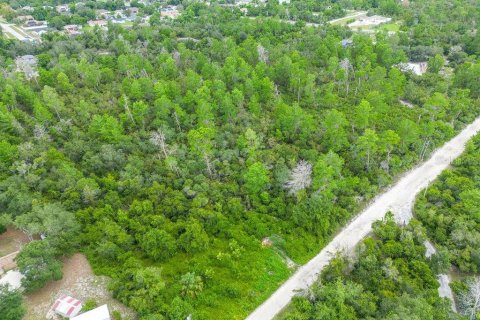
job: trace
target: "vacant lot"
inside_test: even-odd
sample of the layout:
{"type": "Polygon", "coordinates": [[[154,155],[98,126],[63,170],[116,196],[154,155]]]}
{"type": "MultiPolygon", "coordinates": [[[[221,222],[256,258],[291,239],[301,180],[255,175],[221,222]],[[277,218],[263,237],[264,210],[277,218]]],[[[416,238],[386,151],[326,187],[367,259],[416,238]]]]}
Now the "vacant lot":
{"type": "Polygon", "coordinates": [[[115,300],[107,289],[109,278],[102,276],[95,276],[85,256],[78,253],[64,260],[63,271],[64,275],[62,280],[58,281],[53,281],[40,290],[26,296],[24,300],[27,308],[27,314],[24,320],[44,320],[50,308],[56,299],[65,295],[69,295],[84,302],[88,299],[92,299],[96,301],[97,305],[108,304],[110,311],[117,310],[121,313],[124,319],[135,319],[134,312],[115,300]]]}

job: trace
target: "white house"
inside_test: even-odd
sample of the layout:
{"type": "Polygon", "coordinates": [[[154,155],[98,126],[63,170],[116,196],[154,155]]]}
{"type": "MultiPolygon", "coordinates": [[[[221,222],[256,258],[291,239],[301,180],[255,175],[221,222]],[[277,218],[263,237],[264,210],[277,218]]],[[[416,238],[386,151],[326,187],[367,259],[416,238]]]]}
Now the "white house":
{"type": "Polygon", "coordinates": [[[111,320],[110,314],[108,308],[109,307],[105,304],[97,308],[81,314],[70,319],[72,320],[111,320]]]}

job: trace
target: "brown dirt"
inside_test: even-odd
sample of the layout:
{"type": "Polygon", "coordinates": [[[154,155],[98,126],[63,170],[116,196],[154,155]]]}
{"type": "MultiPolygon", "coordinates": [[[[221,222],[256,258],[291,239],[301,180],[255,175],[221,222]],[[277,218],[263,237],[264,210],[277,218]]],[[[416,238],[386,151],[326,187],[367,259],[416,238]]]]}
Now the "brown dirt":
{"type": "Polygon", "coordinates": [[[89,299],[95,300],[98,306],[107,303],[110,311],[116,310],[120,312],[124,319],[135,319],[135,313],[114,299],[111,294],[106,288],[110,278],[102,276],[95,276],[85,256],[81,254],[77,253],[71,257],[64,260],[63,271],[63,279],[51,282],[41,289],[33,293],[26,295],[24,299],[27,310],[27,314],[23,320],[44,320],[51,307],[54,303],[56,299],[66,295],[69,295],[84,302],[89,299]]]}
{"type": "Polygon", "coordinates": [[[6,232],[0,234],[0,257],[4,256],[11,253],[19,250],[24,244],[29,242],[28,237],[21,231],[17,229],[8,228],[6,232]]]}

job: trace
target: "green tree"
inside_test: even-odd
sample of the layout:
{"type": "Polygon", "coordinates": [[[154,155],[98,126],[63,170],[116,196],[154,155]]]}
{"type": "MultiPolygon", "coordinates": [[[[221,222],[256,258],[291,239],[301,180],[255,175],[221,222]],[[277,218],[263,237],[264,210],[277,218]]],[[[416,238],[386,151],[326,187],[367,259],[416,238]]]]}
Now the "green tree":
{"type": "Polygon", "coordinates": [[[117,119],[109,115],[94,115],[91,123],[89,129],[90,134],[95,138],[108,142],[113,143],[118,142],[122,139],[123,133],[123,127],[119,123],[117,119]]]}
{"type": "Polygon", "coordinates": [[[211,177],[213,174],[213,164],[211,159],[213,152],[213,139],[215,135],[215,129],[207,127],[201,127],[197,129],[193,129],[188,132],[188,140],[190,145],[192,149],[195,154],[202,157],[207,167],[207,171],[211,177]]]}
{"type": "Polygon", "coordinates": [[[360,104],[356,107],[355,112],[355,117],[354,122],[356,127],[362,130],[366,129],[369,125],[372,109],[372,108],[369,102],[365,100],[362,100],[360,104]]]}
{"type": "Polygon", "coordinates": [[[22,296],[20,292],[16,290],[9,290],[8,286],[4,285],[0,285],[0,313],[3,320],[21,320],[25,314],[25,310],[23,306],[22,296]]]}
{"type": "Polygon", "coordinates": [[[253,196],[258,196],[260,192],[264,190],[269,183],[269,179],[268,172],[264,165],[260,162],[256,162],[249,166],[247,170],[243,176],[245,182],[244,186],[248,193],[253,196]]]}
{"type": "Polygon", "coordinates": [[[54,250],[60,254],[66,254],[73,251],[78,243],[78,235],[80,230],[80,226],[77,222],[73,213],[65,210],[62,205],[55,203],[40,205],[34,205],[31,212],[18,216],[15,221],[15,225],[26,232],[31,237],[35,235],[42,235],[46,237],[46,241],[50,246],[54,250]]]}
{"type": "Polygon", "coordinates": [[[343,149],[348,143],[346,129],[348,122],[345,116],[342,112],[335,109],[333,109],[326,112],[323,122],[323,142],[326,148],[334,152],[337,152],[343,149]]]}
{"type": "Polygon", "coordinates": [[[175,252],[176,246],[175,239],[169,234],[165,230],[152,229],[143,235],[140,242],[140,245],[146,254],[151,258],[158,261],[162,261],[172,256],[175,252]]]}
{"type": "Polygon", "coordinates": [[[57,86],[58,90],[62,93],[66,93],[70,92],[74,88],[73,84],[71,84],[69,79],[67,75],[65,73],[61,72],[59,72],[56,78],[57,86]]]}
{"type": "Polygon", "coordinates": [[[202,225],[194,220],[190,220],[185,228],[185,230],[178,240],[179,245],[188,253],[194,253],[203,251],[208,248],[209,242],[209,238],[202,225]]]}
{"type": "Polygon", "coordinates": [[[22,280],[22,284],[26,291],[29,292],[42,288],[48,282],[52,280],[59,280],[63,277],[62,270],[62,265],[60,261],[56,260],[55,255],[55,249],[50,246],[47,241],[35,240],[25,245],[19,254],[16,259],[19,270],[25,277],[22,280]]]}
{"type": "Polygon", "coordinates": [[[430,58],[428,61],[428,72],[435,73],[439,73],[439,72],[442,68],[445,62],[445,60],[442,55],[436,54],[435,56],[430,58]]]}
{"type": "Polygon", "coordinates": [[[358,152],[360,157],[364,159],[365,163],[365,169],[369,170],[373,159],[378,149],[378,141],[379,139],[375,131],[370,129],[366,129],[363,135],[358,138],[357,145],[358,152]]]}

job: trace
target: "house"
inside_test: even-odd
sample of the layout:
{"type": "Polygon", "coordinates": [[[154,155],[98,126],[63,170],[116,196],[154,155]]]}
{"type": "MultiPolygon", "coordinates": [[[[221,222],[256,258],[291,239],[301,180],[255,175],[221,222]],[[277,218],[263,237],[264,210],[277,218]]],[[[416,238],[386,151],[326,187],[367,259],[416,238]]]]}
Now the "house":
{"type": "Polygon", "coordinates": [[[65,5],[60,5],[56,6],[56,11],[61,14],[66,14],[70,13],[70,9],[68,5],[64,4],[65,5]]]}
{"type": "Polygon", "coordinates": [[[106,304],[99,307],[81,314],[70,319],[72,320],[111,320],[110,314],[108,308],[106,304]]]}
{"type": "Polygon", "coordinates": [[[103,20],[91,20],[87,22],[90,27],[93,27],[97,26],[101,28],[106,28],[107,26],[107,21],[103,20]]]}
{"type": "Polygon", "coordinates": [[[57,314],[63,317],[70,318],[74,317],[81,311],[82,307],[82,302],[69,296],[64,296],[64,297],[57,299],[51,309],[52,310],[57,314]]]}
{"type": "Polygon", "coordinates": [[[70,25],[67,25],[63,27],[63,28],[68,35],[73,36],[81,34],[80,30],[81,28],[81,26],[74,24],[70,25]]]}

